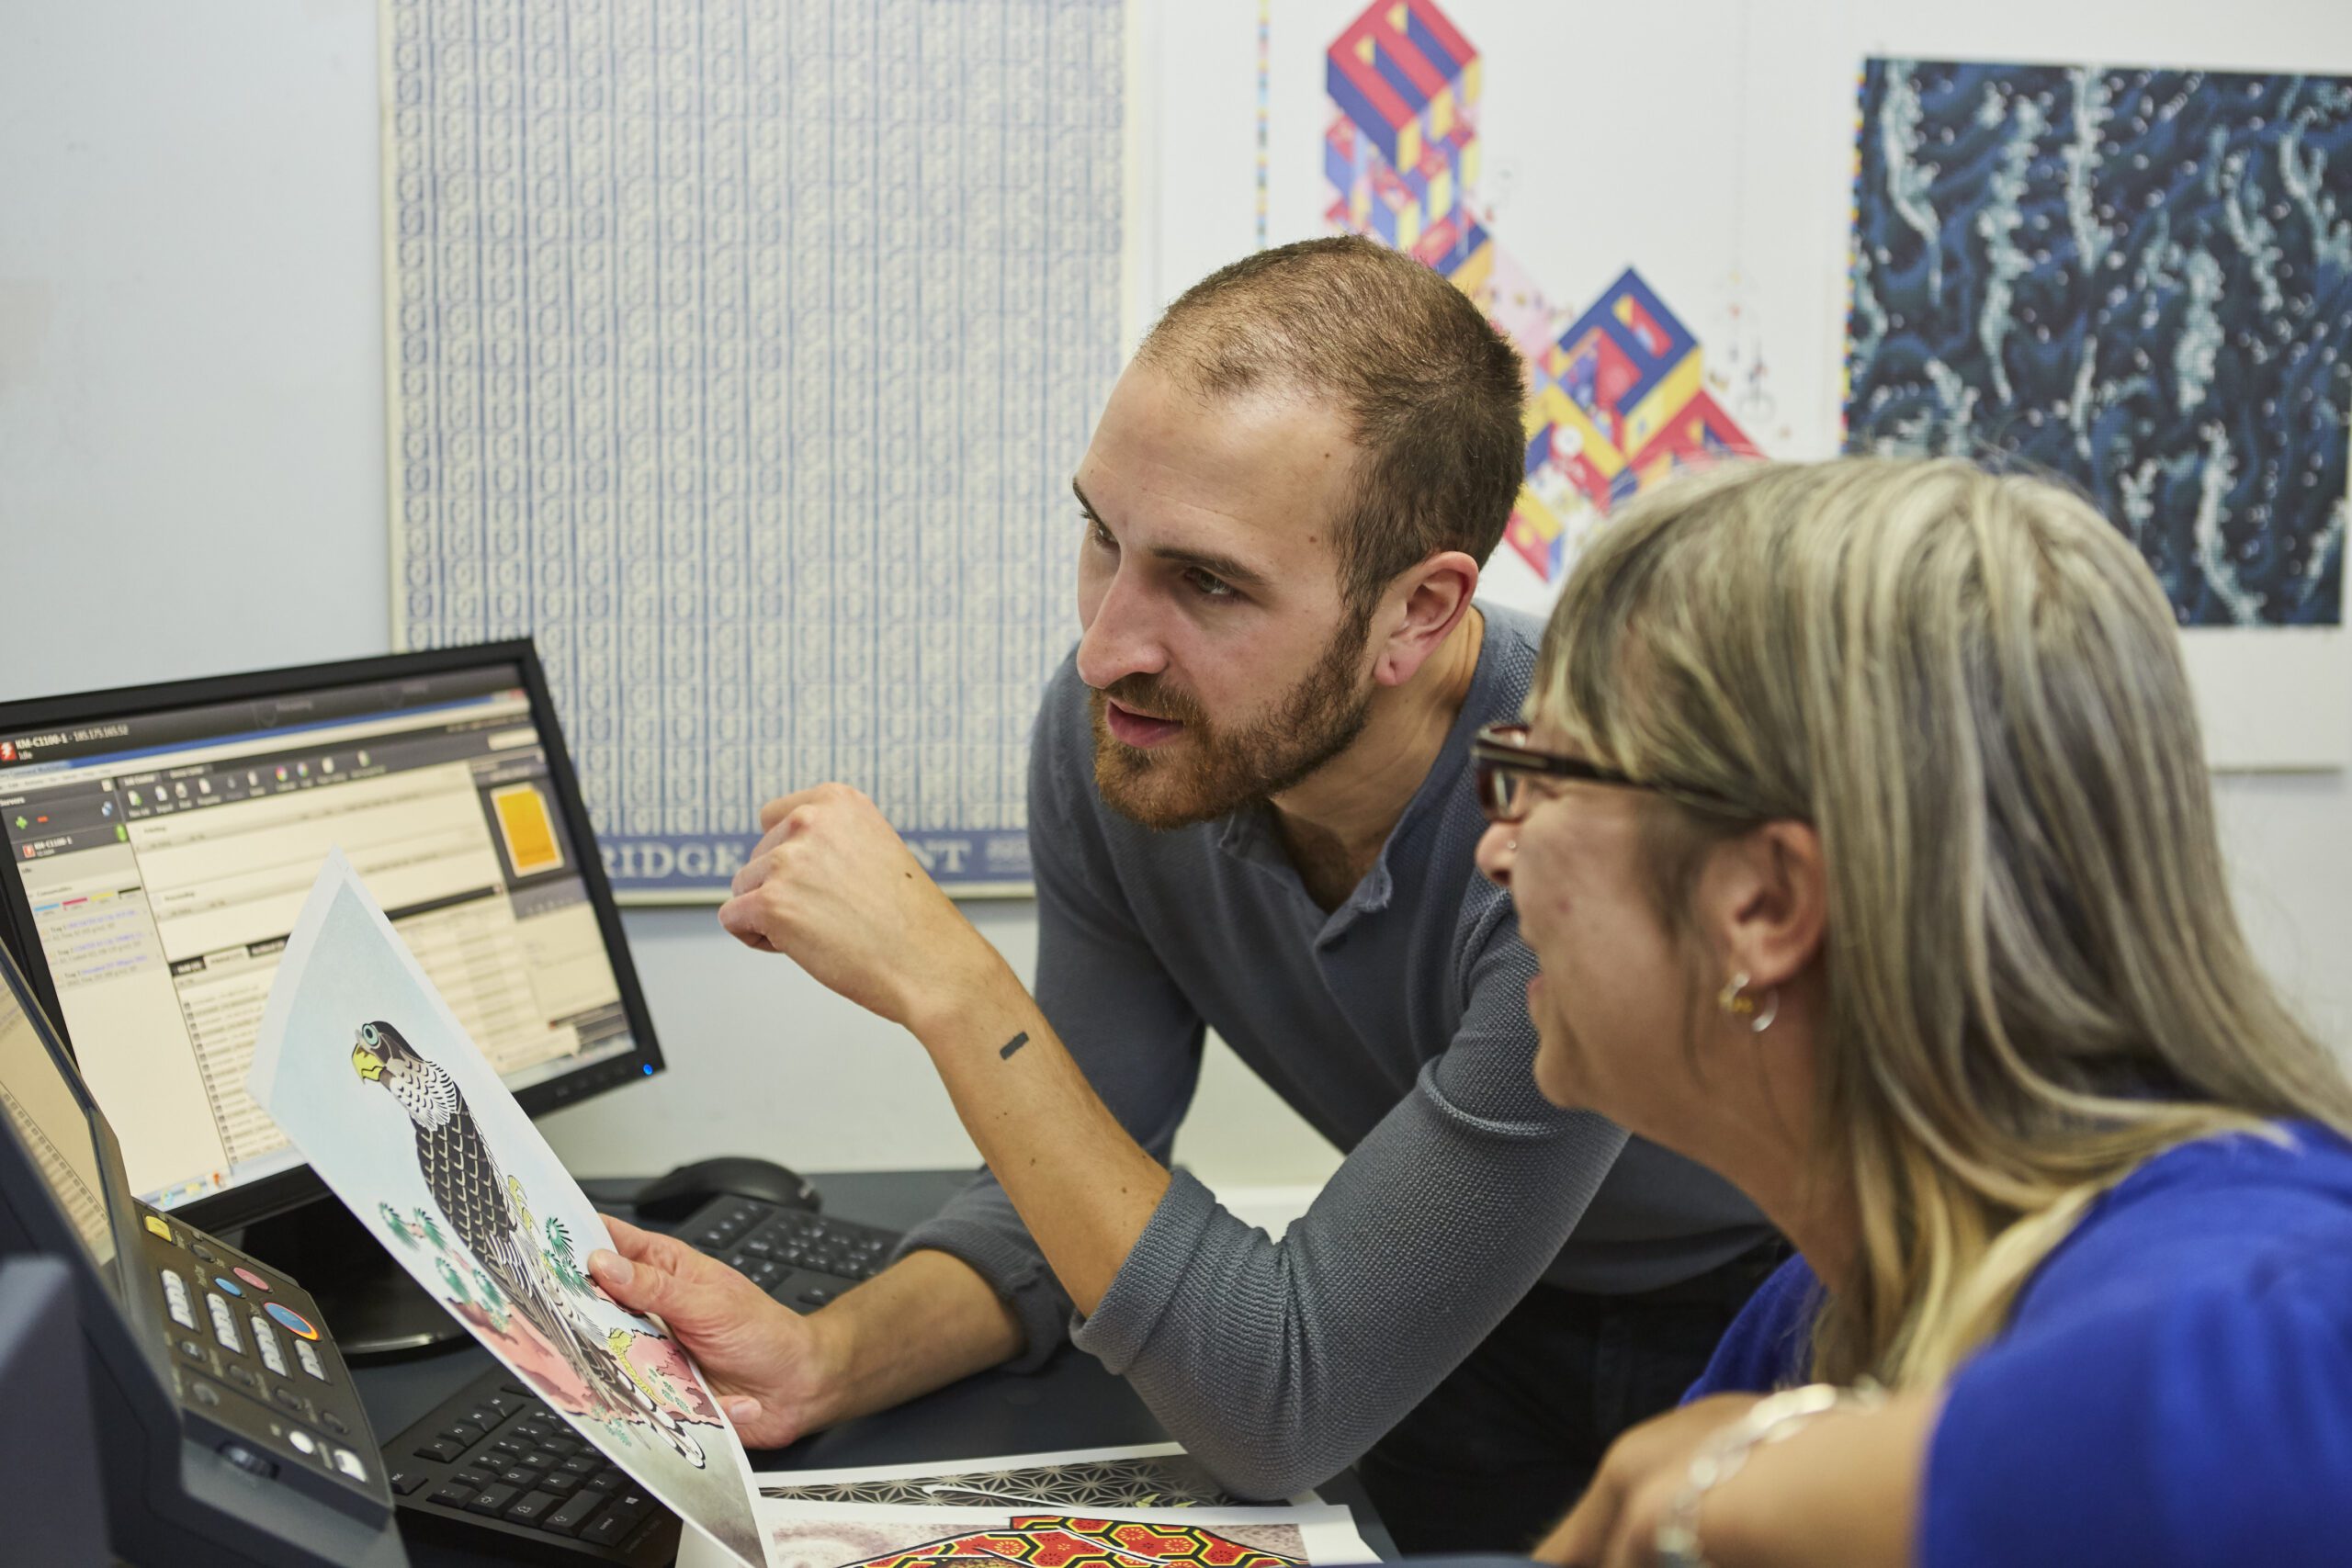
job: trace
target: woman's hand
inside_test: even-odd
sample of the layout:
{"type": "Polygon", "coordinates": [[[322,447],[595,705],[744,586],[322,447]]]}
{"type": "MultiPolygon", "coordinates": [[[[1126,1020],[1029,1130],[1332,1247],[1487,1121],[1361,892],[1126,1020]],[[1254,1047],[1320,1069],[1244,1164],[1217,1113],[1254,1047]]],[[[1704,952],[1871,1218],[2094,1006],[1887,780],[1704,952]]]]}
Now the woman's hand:
{"type": "Polygon", "coordinates": [[[1655,1562],[1657,1529],[1673,1499],[1688,1480],[1691,1459],[1709,1437],[1747,1413],[1760,1400],[1760,1395],[1739,1393],[1713,1396],[1660,1416],[1628,1430],[1611,1445],[1586,1494],[1560,1526],[1534,1550],[1536,1559],[1570,1568],[1648,1568],[1655,1562]]]}
{"type": "MultiPolygon", "coordinates": [[[[1717,1568],[1904,1568],[1911,1562],[1928,1455],[1945,1395],[1940,1388],[1897,1393],[1872,1406],[1830,1410],[1748,1450],[1737,1472],[1707,1492],[1697,1520],[1700,1553],[1717,1568]]],[[[1586,1496],[1533,1555],[1566,1568],[1653,1568],[1658,1527],[1688,1479],[1691,1460],[1711,1436],[1749,1412],[1761,1396],[1726,1393],[1698,1402],[1629,1430],[1612,1446],[1586,1496]]]]}

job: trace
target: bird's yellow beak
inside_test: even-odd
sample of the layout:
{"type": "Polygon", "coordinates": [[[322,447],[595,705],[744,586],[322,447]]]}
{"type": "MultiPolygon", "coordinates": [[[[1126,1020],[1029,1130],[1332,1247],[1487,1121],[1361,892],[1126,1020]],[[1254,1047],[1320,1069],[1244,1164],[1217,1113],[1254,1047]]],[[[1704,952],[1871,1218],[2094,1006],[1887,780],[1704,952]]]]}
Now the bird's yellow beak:
{"type": "Polygon", "coordinates": [[[370,1082],[379,1081],[384,1066],[383,1060],[363,1044],[355,1044],[350,1058],[355,1072],[361,1079],[370,1082]]]}

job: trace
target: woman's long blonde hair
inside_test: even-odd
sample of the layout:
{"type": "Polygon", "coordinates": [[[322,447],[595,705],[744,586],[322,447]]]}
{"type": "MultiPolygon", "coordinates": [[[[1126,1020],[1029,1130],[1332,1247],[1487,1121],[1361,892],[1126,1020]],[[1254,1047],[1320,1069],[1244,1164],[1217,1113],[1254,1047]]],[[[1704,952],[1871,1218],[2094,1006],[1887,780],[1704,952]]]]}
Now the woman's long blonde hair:
{"type": "Polygon", "coordinates": [[[1943,459],[1731,466],[1646,495],[1600,532],[1566,586],[1544,637],[1532,705],[1599,760],[1639,778],[1676,781],[1736,803],[1746,823],[1657,800],[1651,842],[1668,918],[1675,923],[1699,848],[1758,821],[1801,818],[1820,834],[1829,888],[1816,1136],[1823,1156],[1847,1161],[1860,1210],[1857,1257],[1816,1320],[1815,1375],[1914,1385],[1937,1382],[2002,1324],[2018,1289],[2098,1195],[2154,1154],[2190,1139],[2306,1116],[2352,1134],[2352,1089],[2338,1064],[2293,1018],[2251,957],[2231,906],[2198,728],[2166,599],[2134,549],[2085,502],[2057,485],[1943,459]]]}

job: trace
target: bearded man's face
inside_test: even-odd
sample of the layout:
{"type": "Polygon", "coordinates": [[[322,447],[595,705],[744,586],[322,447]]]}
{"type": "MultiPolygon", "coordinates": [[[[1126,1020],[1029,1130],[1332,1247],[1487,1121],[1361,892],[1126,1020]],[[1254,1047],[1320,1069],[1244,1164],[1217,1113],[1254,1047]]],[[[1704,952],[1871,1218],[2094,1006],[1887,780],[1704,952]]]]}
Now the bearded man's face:
{"type": "Polygon", "coordinates": [[[1351,479],[1360,455],[1338,410],[1297,395],[1271,390],[1205,400],[1148,364],[1131,365],[1113,391],[1074,483],[1085,532],[1079,565],[1080,673],[1091,689],[1097,784],[1108,805],[1148,828],[1170,829],[1216,818],[1290,789],[1347,748],[1366,725],[1375,686],[1367,655],[1372,607],[1354,603],[1342,588],[1337,524],[1352,504],[1351,479]]]}

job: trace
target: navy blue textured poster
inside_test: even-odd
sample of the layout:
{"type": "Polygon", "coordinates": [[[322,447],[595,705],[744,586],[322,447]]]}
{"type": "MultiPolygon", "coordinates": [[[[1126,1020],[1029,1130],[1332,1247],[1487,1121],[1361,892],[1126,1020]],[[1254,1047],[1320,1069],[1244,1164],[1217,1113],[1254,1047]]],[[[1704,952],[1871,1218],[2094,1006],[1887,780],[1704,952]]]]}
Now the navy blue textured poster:
{"type": "Polygon", "coordinates": [[[1845,409],[1849,449],[1905,454],[2006,454],[2073,479],[2134,540],[2164,585],[2183,626],[2339,626],[2352,388],[2352,79],[1871,60],[1862,81],[1845,409]]]}

